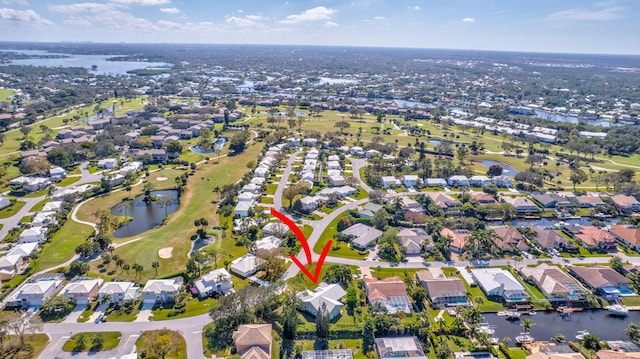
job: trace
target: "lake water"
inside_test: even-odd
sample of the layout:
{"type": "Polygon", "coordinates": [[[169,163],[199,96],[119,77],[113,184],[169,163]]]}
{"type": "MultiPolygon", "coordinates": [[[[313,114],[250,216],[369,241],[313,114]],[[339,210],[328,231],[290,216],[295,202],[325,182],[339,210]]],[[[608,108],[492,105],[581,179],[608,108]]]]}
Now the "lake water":
{"type": "MultiPolygon", "coordinates": [[[[587,217],[581,217],[579,218],[558,220],[554,219],[541,218],[539,219],[531,219],[513,220],[512,223],[515,226],[532,226],[551,227],[560,221],[571,224],[587,225],[591,225],[591,218],[587,217]]],[[[604,221],[606,225],[612,225],[620,221],[622,219],[618,217],[614,217],[610,218],[606,218],[604,221]]]]}
{"type": "Polygon", "coordinates": [[[608,121],[594,120],[581,120],[577,117],[554,113],[542,110],[535,110],[535,115],[531,115],[531,117],[535,117],[543,119],[554,122],[562,122],[576,124],[582,122],[589,125],[607,127],[620,125],[608,121]]]}
{"type": "Polygon", "coordinates": [[[480,160],[479,162],[487,169],[493,165],[500,165],[503,169],[503,175],[508,176],[515,176],[515,175],[520,172],[513,167],[507,164],[500,162],[489,160],[480,160]]]}
{"type": "Polygon", "coordinates": [[[124,202],[112,208],[111,213],[117,216],[124,216],[126,210],[126,215],[133,217],[132,221],[114,231],[113,236],[117,238],[121,238],[136,235],[161,225],[163,220],[167,214],[175,213],[179,206],[176,190],[168,190],[166,191],[155,191],[151,192],[151,196],[160,197],[166,197],[171,198],[171,201],[166,209],[160,204],[160,201],[153,201],[148,204],[144,201],[144,195],[140,195],[136,197],[132,201],[128,201],[132,208],[126,208],[124,202]]]}
{"type": "MultiPolygon", "coordinates": [[[[33,55],[59,55],[65,57],[55,58],[39,58],[14,60],[9,64],[31,66],[58,67],[82,67],[88,69],[90,74],[99,75],[128,75],[126,71],[141,69],[156,69],[169,68],[174,65],[169,63],[153,62],[123,61],[107,61],[107,59],[114,56],[106,55],[86,55],[66,54],[50,53],[42,51],[13,51],[19,53],[33,55]],[[93,65],[97,65],[97,70],[92,72],[91,68],[93,65]]],[[[11,51],[13,50],[0,50],[1,51],[11,51]]]]}
{"type": "MultiPolygon", "coordinates": [[[[558,333],[562,333],[565,337],[567,341],[576,341],[575,337],[578,331],[586,330],[604,340],[626,340],[627,336],[624,333],[624,329],[632,322],[640,325],[640,312],[636,311],[630,311],[628,317],[624,318],[609,315],[608,311],[604,310],[591,310],[587,311],[573,313],[567,317],[563,317],[555,312],[537,312],[537,314],[532,316],[523,316],[522,319],[527,318],[531,319],[535,324],[530,333],[536,340],[541,341],[548,340],[553,337],[558,333]]],[[[501,340],[505,337],[510,337],[511,341],[510,346],[515,346],[515,337],[522,332],[521,321],[509,321],[492,313],[483,314],[484,321],[495,327],[495,334],[492,336],[501,340]]]]}
{"type": "Polygon", "coordinates": [[[224,144],[228,140],[225,138],[220,138],[215,141],[213,149],[208,150],[202,149],[196,146],[192,146],[190,149],[194,152],[202,154],[208,153],[212,153],[218,151],[222,149],[224,144]]]}

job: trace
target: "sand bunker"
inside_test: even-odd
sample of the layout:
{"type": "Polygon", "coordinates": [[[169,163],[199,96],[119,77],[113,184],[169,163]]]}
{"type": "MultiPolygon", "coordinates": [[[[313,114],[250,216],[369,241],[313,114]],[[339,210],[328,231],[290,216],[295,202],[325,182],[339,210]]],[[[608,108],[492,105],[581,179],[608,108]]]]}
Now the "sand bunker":
{"type": "Polygon", "coordinates": [[[158,254],[159,257],[163,259],[171,258],[172,257],[172,253],[173,247],[167,247],[159,249],[158,254]]]}
{"type": "Polygon", "coordinates": [[[167,177],[158,177],[157,176],[156,181],[165,181],[169,178],[167,177]]]}

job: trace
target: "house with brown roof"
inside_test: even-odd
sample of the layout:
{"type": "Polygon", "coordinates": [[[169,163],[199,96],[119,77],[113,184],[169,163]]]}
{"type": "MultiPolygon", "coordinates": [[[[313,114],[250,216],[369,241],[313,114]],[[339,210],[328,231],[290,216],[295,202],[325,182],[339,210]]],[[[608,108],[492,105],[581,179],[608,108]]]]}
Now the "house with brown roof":
{"type": "Polygon", "coordinates": [[[463,204],[459,201],[446,194],[437,192],[428,192],[427,194],[432,201],[446,212],[454,208],[461,206],[463,204]]]}
{"type": "Polygon", "coordinates": [[[606,205],[599,196],[585,195],[573,197],[569,199],[581,208],[596,208],[605,207],[606,205]]]}
{"type": "Polygon", "coordinates": [[[616,240],[614,236],[607,231],[593,226],[577,226],[575,227],[570,227],[570,232],[572,236],[580,240],[582,245],[587,248],[612,249],[616,248],[616,240]]]}
{"type": "Polygon", "coordinates": [[[426,242],[428,246],[433,247],[432,242],[431,236],[426,233],[423,228],[402,228],[397,234],[397,236],[400,241],[402,245],[406,250],[406,255],[419,255],[424,247],[426,242]]]}
{"type": "Polygon", "coordinates": [[[618,241],[631,248],[637,251],[640,250],[640,229],[636,228],[619,225],[611,227],[609,233],[615,237],[618,241]]]}
{"type": "Polygon", "coordinates": [[[428,297],[433,307],[438,307],[464,305],[469,305],[466,288],[462,280],[456,277],[444,278],[435,278],[429,270],[422,270],[415,273],[417,278],[417,279],[427,292],[428,297]]]}
{"type": "Polygon", "coordinates": [[[470,195],[472,199],[476,200],[480,205],[494,204],[497,203],[497,202],[494,197],[486,193],[479,193],[475,192],[470,195]]]}
{"type": "Polygon", "coordinates": [[[572,206],[571,202],[564,197],[555,193],[542,193],[538,194],[531,194],[532,199],[537,202],[544,208],[549,208],[547,209],[555,208],[568,207],[572,206]]]}
{"type": "Polygon", "coordinates": [[[503,196],[502,198],[504,202],[506,202],[514,206],[518,215],[527,215],[538,214],[540,211],[539,207],[532,201],[525,197],[515,197],[503,196]]]}
{"type": "Polygon", "coordinates": [[[622,350],[600,350],[596,353],[594,358],[599,359],[636,359],[640,358],[640,352],[626,352],[622,350]]]}
{"type": "Polygon", "coordinates": [[[567,270],[586,286],[591,289],[597,294],[608,300],[615,299],[622,296],[636,295],[629,286],[630,280],[626,278],[611,268],[609,267],[593,267],[567,266],[567,270]]]}
{"type": "Polygon", "coordinates": [[[609,202],[614,205],[617,210],[628,214],[640,210],[640,203],[635,197],[626,195],[618,194],[620,195],[614,195],[609,198],[609,202]]]}
{"type": "Polygon", "coordinates": [[[441,237],[451,237],[450,250],[455,253],[461,253],[467,238],[469,235],[469,230],[452,230],[448,228],[443,228],[440,232],[441,237]]]}
{"type": "Polygon", "coordinates": [[[407,314],[411,314],[411,305],[408,296],[405,284],[399,277],[390,277],[381,280],[369,279],[365,279],[365,285],[368,301],[376,312],[378,307],[387,313],[394,314],[398,312],[403,312],[407,314]]]}
{"type": "Polygon", "coordinates": [[[542,247],[547,248],[567,248],[568,244],[568,239],[552,229],[539,226],[533,226],[529,227],[536,233],[536,240],[542,247]]]}
{"type": "Polygon", "coordinates": [[[272,324],[246,324],[238,326],[238,330],[233,332],[232,337],[237,353],[239,354],[241,359],[271,359],[272,339],[272,324]]]}
{"type": "Polygon", "coordinates": [[[497,247],[504,251],[510,251],[514,249],[514,248],[521,251],[528,251],[530,248],[526,242],[524,237],[515,227],[509,226],[503,226],[497,227],[491,229],[497,234],[497,238],[491,238],[497,247]]]}
{"type": "Polygon", "coordinates": [[[572,278],[561,270],[560,268],[543,263],[535,267],[524,266],[520,271],[523,277],[532,282],[543,292],[546,298],[550,301],[583,300],[586,296],[586,293],[578,283],[572,278]]]}

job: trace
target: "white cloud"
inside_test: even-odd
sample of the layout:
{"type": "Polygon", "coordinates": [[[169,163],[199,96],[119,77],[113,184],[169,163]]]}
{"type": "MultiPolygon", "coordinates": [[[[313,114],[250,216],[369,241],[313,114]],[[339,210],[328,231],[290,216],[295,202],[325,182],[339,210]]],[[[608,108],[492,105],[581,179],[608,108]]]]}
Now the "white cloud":
{"type": "Polygon", "coordinates": [[[337,27],[338,25],[337,23],[330,21],[328,21],[324,23],[324,26],[328,28],[337,27]]]}
{"type": "Polygon", "coordinates": [[[112,4],[99,3],[89,2],[83,3],[78,3],[66,5],[52,5],[48,7],[50,11],[65,13],[94,13],[107,12],[112,10],[115,6],[112,4]]]}
{"type": "Polygon", "coordinates": [[[110,0],[114,2],[127,5],[140,5],[145,6],[158,5],[162,5],[167,4],[171,2],[171,0],[110,0]]]}
{"type": "Polygon", "coordinates": [[[476,19],[472,18],[466,17],[468,18],[464,18],[463,17],[462,22],[468,23],[472,23],[476,21],[474,20],[476,19]]]}
{"type": "Polygon", "coordinates": [[[31,23],[41,25],[54,25],[51,21],[46,19],[42,17],[33,10],[18,10],[7,8],[0,8],[0,22],[25,23],[31,23]]]}
{"type": "Polygon", "coordinates": [[[25,6],[29,5],[28,1],[26,0],[2,0],[1,2],[2,4],[11,5],[11,4],[16,5],[20,5],[25,6]]]}
{"type": "Polygon", "coordinates": [[[232,16],[228,16],[225,18],[225,22],[240,27],[247,27],[252,26],[258,24],[261,20],[266,19],[260,15],[247,15],[243,17],[232,16]]]}
{"type": "Polygon", "coordinates": [[[375,20],[379,20],[377,21],[383,20],[386,18],[382,16],[376,16],[372,19],[375,20]]]}
{"type": "Polygon", "coordinates": [[[419,11],[421,9],[420,6],[416,5],[414,6],[409,6],[408,9],[415,10],[415,11],[419,11]]]}
{"type": "Polygon", "coordinates": [[[279,22],[285,24],[292,24],[302,22],[311,21],[326,20],[330,20],[332,15],[337,12],[335,9],[327,8],[323,6],[319,6],[311,9],[306,10],[299,14],[288,15],[287,17],[279,22]]]}
{"type": "Polygon", "coordinates": [[[177,8],[174,7],[170,8],[160,8],[159,10],[163,13],[175,14],[180,13],[180,10],[177,8]]]}
{"type": "MultiPolygon", "coordinates": [[[[622,13],[626,8],[617,6],[615,7],[601,8],[599,9],[595,8],[591,9],[577,8],[559,11],[548,15],[544,20],[548,22],[565,23],[584,21],[610,21],[619,19],[623,17],[622,13]]],[[[599,5],[603,5],[601,2],[599,5]]]]}

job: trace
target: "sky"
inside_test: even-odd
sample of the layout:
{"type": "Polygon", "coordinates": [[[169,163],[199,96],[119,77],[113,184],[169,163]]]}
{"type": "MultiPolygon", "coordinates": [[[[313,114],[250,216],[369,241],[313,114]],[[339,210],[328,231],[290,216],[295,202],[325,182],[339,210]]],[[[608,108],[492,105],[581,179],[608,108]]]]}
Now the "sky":
{"type": "Polygon", "coordinates": [[[0,41],[36,41],[43,42],[76,41],[143,43],[282,44],[464,49],[579,53],[640,54],[640,0],[591,1],[587,0],[306,0],[95,0],[88,1],[68,0],[0,0],[0,41]]]}

